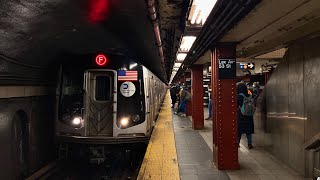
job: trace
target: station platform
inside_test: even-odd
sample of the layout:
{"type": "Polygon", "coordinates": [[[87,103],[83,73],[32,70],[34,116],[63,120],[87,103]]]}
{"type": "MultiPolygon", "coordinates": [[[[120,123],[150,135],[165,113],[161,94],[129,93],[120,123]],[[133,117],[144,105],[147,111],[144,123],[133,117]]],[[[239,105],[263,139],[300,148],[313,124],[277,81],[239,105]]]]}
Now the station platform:
{"type": "MultiPolygon", "coordinates": [[[[245,138],[241,138],[241,144],[239,150],[239,154],[240,170],[230,170],[222,171],[217,169],[214,165],[212,159],[213,154],[212,149],[213,144],[212,135],[212,120],[205,120],[205,128],[202,130],[192,130],[192,117],[182,117],[173,114],[169,93],[166,96],[166,97],[146,152],[138,177],[139,180],[145,180],[149,179],[156,180],[169,180],[173,179],[190,180],[281,180],[299,180],[308,179],[301,176],[295,171],[278,160],[262,148],[256,147],[250,150],[247,148],[245,138]]],[[[209,110],[205,107],[205,116],[206,118],[209,110]]]]}

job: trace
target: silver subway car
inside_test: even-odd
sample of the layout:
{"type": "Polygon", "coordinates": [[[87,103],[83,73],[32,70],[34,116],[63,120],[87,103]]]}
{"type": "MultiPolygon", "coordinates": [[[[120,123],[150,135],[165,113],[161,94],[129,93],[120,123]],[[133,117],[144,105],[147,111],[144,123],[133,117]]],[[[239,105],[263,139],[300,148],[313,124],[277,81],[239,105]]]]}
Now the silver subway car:
{"type": "Polygon", "coordinates": [[[115,55],[109,54],[107,59],[104,55],[96,56],[85,56],[77,59],[77,61],[70,61],[61,63],[59,74],[59,78],[56,93],[57,107],[56,116],[56,136],[59,144],[63,143],[104,145],[109,144],[118,144],[142,142],[147,142],[149,139],[162,103],[166,90],[166,84],[164,83],[145,67],[121,55],[115,55]]]}

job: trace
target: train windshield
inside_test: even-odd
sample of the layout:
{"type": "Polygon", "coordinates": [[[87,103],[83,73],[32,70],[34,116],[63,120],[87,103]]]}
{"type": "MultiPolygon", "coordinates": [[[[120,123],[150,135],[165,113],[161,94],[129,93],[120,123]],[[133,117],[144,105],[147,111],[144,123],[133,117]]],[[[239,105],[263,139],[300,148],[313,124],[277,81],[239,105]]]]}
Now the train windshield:
{"type": "Polygon", "coordinates": [[[106,101],[111,100],[111,95],[112,97],[111,91],[112,87],[111,86],[111,81],[112,81],[110,76],[96,76],[96,78],[95,99],[98,101],[106,101]]]}
{"type": "Polygon", "coordinates": [[[83,74],[80,72],[64,72],[63,74],[62,81],[60,101],[62,107],[68,111],[78,111],[82,108],[83,102],[83,74]]]}

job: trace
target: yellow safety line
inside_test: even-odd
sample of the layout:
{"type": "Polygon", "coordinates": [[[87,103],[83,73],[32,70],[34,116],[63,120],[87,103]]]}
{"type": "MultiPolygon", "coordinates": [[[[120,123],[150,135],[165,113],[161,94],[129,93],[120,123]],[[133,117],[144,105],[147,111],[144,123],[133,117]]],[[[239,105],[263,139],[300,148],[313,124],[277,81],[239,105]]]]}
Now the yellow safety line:
{"type": "Polygon", "coordinates": [[[172,114],[170,104],[170,97],[169,93],[167,93],[161,110],[159,115],[157,121],[147,148],[145,156],[137,179],[140,180],[180,180],[179,172],[175,142],[174,138],[174,134],[172,120],[172,114]]]}

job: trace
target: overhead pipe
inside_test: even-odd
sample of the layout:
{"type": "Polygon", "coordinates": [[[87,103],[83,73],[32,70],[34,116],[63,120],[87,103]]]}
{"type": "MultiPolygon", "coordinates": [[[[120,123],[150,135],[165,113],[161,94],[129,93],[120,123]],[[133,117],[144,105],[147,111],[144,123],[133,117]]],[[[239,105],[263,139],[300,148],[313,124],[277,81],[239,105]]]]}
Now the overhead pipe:
{"type": "Polygon", "coordinates": [[[146,0],[148,11],[150,19],[151,20],[153,25],[154,33],[156,40],[156,45],[158,46],[159,54],[161,61],[164,74],[165,72],[164,76],[166,77],[166,73],[164,65],[165,65],[164,55],[162,45],[160,31],[157,15],[155,5],[155,1],[153,0],[146,0]]]}

